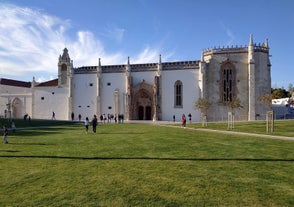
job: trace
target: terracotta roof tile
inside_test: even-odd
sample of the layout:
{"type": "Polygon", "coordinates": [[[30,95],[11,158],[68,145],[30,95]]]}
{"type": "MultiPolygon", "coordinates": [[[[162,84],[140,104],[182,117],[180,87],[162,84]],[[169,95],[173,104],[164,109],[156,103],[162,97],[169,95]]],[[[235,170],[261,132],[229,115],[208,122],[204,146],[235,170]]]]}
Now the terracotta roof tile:
{"type": "Polygon", "coordinates": [[[58,79],[53,79],[55,80],[52,80],[44,82],[41,83],[36,85],[36,87],[43,87],[54,86],[58,86],[58,79]]]}
{"type": "Polygon", "coordinates": [[[2,78],[0,80],[0,85],[6,85],[18,87],[23,87],[30,88],[31,86],[31,82],[27,82],[15,80],[2,78]]]}

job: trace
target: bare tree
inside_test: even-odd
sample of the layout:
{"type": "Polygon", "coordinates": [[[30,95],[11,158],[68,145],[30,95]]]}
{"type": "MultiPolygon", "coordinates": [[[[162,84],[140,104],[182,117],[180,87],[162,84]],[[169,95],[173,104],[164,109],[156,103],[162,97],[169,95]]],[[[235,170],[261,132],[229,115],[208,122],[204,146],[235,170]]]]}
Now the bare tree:
{"type": "Polygon", "coordinates": [[[226,105],[228,108],[228,129],[233,129],[234,127],[234,117],[235,117],[234,113],[234,109],[244,108],[243,107],[241,104],[240,100],[236,97],[234,97],[231,101],[227,101],[226,104],[226,105]]]}
{"type": "Polygon", "coordinates": [[[230,101],[226,102],[227,107],[228,107],[231,112],[234,112],[234,108],[235,109],[243,108],[243,104],[242,106],[240,100],[236,97],[234,97],[232,101],[230,101]]]}
{"type": "Polygon", "coordinates": [[[273,97],[272,94],[262,94],[259,98],[259,100],[263,102],[267,105],[268,105],[268,106],[271,110],[272,106],[272,101],[273,97]]]}
{"type": "Polygon", "coordinates": [[[259,97],[259,100],[265,103],[270,109],[271,110],[267,111],[266,116],[266,128],[267,132],[273,132],[274,130],[274,113],[272,109],[272,103],[273,95],[271,94],[264,94],[259,97]]]}
{"type": "Polygon", "coordinates": [[[203,98],[200,97],[195,103],[195,109],[200,109],[201,111],[202,126],[207,126],[207,112],[208,108],[212,105],[211,104],[207,99],[203,98]]]}

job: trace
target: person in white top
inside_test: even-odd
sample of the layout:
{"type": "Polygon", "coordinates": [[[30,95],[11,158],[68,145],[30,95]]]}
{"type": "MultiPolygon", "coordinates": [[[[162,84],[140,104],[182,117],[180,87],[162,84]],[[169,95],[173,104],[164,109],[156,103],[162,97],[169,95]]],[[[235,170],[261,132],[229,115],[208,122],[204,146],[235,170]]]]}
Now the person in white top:
{"type": "Polygon", "coordinates": [[[88,133],[89,125],[90,125],[88,117],[87,116],[85,122],[86,134],[88,133]]]}

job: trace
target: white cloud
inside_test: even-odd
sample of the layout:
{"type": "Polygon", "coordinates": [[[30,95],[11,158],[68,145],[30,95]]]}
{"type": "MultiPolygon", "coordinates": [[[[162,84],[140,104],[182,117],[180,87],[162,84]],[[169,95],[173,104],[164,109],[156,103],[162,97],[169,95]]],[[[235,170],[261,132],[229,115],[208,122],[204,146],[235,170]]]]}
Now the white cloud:
{"type": "MultiPolygon", "coordinates": [[[[22,77],[31,73],[31,77],[35,76],[37,80],[42,81],[50,79],[57,74],[57,63],[59,54],[61,54],[64,47],[68,48],[71,59],[73,59],[75,67],[98,64],[98,58],[101,58],[102,65],[117,64],[126,63],[127,57],[126,52],[107,53],[102,42],[90,31],[77,31],[75,37],[69,36],[69,30],[71,26],[70,20],[64,20],[54,16],[49,15],[37,10],[29,8],[25,8],[10,4],[6,4],[0,3],[0,74],[3,76],[15,76],[22,77]],[[45,73],[49,74],[47,78],[43,76],[45,73]],[[42,73],[41,77],[37,76],[42,73]]],[[[147,45],[132,62],[141,63],[158,61],[159,49],[151,49],[147,45]]],[[[112,26],[108,28],[108,33],[119,42],[123,40],[125,30],[117,27],[112,26]]]]}
{"type": "Polygon", "coordinates": [[[146,45],[142,52],[138,54],[138,55],[133,58],[135,59],[131,59],[131,63],[157,63],[160,55],[162,55],[162,61],[163,62],[165,62],[172,58],[174,56],[174,52],[164,53],[163,56],[161,53],[162,51],[157,47],[151,47],[148,45],[146,45]]]}
{"type": "Polygon", "coordinates": [[[1,21],[0,30],[0,73],[11,75],[22,74],[28,72],[52,70],[52,66],[55,66],[58,52],[63,44],[64,40],[64,29],[69,26],[67,21],[62,21],[55,17],[42,14],[38,11],[35,11],[28,8],[23,8],[8,4],[0,4],[0,17],[1,21]],[[50,64],[55,61],[54,65],[50,64]]]}
{"type": "Polygon", "coordinates": [[[106,32],[102,35],[104,36],[111,39],[114,39],[116,42],[121,43],[123,39],[124,35],[124,34],[126,30],[117,26],[112,24],[113,25],[108,24],[105,29],[106,32]]]}
{"type": "Polygon", "coordinates": [[[157,61],[159,56],[158,51],[157,49],[150,49],[149,45],[148,47],[147,45],[144,50],[136,57],[131,61],[134,63],[142,63],[155,62],[157,61]]]}
{"type": "Polygon", "coordinates": [[[228,38],[228,39],[226,43],[226,45],[231,45],[235,42],[236,38],[233,32],[221,21],[219,21],[220,24],[222,28],[225,32],[228,38]]]}
{"type": "MultiPolygon", "coordinates": [[[[40,82],[39,83],[41,82],[48,81],[48,78],[46,78],[42,76],[40,76],[40,78],[39,76],[37,80],[36,78],[36,82],[40,82]]],[[[51,76],[50,75],[49,80],[53,80],[54,78],[55,77],[51,76]]]]}

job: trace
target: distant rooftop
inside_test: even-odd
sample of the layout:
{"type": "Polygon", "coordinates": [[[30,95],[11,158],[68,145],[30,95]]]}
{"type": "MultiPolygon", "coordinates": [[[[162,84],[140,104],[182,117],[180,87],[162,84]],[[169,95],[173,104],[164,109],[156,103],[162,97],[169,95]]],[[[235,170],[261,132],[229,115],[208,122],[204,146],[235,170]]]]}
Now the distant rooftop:
{"type": "Polygon", "coordinates": [[[39,84],[36,84],[36,87],[43,87],[54,86],[58,86],[58,79],[54,79],[52,80],[48,80],[50,81],[43,82],[39,84]]]}
{"type": "MultiPolygon", "coordinates": [[[[17,87],[21,87],[30,88],[32,84],[32,82],[28,82],[16,80],[3,78],[0,78],[0,85],[5,85],[17,87]]],[[[47,87],[58,86],[58,79],[53,79],[55,80],[51,80],[44,82],[40,83],[36,83],[35,87],[47,87]]]]}
{"type": "Polygon", "coordinates": [[[23,87],[30,88],[31,86],[31,82],[27,82],[15,80],[2,78],[0,80],[0,85],[6,85],[18,87],[23,87]]]}

